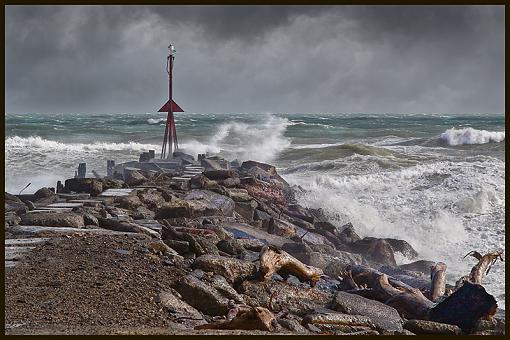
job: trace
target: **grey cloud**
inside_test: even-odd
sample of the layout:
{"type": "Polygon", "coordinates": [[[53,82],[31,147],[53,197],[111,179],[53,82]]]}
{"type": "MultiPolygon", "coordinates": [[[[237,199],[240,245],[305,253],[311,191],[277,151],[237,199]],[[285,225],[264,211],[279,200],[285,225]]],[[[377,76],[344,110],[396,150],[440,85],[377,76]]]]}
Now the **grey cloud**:
{"type": "Polygon", "coordinates": [[[166,100],[167,86],[164,68],[167,44],[170,40],[176,45],[175,88],[176,101],[187,111],[198,112],[450,112],[467,113],[504,111],[504,6],[6,6],[6,112],[154,112],[166,100]]]}

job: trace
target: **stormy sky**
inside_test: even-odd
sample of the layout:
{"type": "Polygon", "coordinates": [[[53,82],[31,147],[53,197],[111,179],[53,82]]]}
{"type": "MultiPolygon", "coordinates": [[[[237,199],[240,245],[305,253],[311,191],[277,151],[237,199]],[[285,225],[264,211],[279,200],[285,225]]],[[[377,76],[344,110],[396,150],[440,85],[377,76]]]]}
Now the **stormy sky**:
{"type": "Polygon", "coordinates": [[[165,67],[168,43],[172,41],[177,51],[174,70],[174,99],[187,112],[351,113],[504,113],[504,6],[140,6],[7,6],[5,13],[6,113],[132,113],[157,111],[167,98],[167,77],[165,67]]]}

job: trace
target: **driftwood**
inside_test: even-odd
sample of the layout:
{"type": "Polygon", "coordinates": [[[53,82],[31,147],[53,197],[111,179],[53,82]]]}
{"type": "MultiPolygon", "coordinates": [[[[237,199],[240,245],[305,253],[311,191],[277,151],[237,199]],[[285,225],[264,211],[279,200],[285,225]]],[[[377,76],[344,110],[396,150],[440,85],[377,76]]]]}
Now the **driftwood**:
{"type": "Polygon", "coordinates": [[[494,250],[482,256],[481,254],[476,251],[472,251],[465,255],[464,258],[470,255],[478,259],[478,263],[472,268],[471,272],[468,277],[469,282],[477,284],[481,284],[483,279],[489,272],[491,268],[497,260],[498,258],[502,261],[504,261],[502,256],[503,252],[502,250],[494,250]]]}
{"type": "Polygon", "coordinates": [[[447,267],[445,263],[439,262],[432,266],[431,267],[431,281],[430,300],[434,302],[437,302],[439,298],[445,295],[446,287],[446,271],[447,267]]]}
{"type": "Polygon", "coordinates": [[[260,253],[259,258],[260,263],[259,276],[263,281],[269,278],[275,273],[277,273],[285,278],[290,275],[294,275],[302,282],[308,282],[313,287],[323,274],[321,269],[306,265],[289,254],[288,253],[273,246],[269,245],[263,247],[260,253]]]}
{"type": "Polygon", "coordinates": [[[230,320],[196,326],[195,329],[221,329],[230,330],[235,329],[252,330],[275,331],[277,322],[272,312],[265,308],[261,307],[254,307],[249,309],[245,308],[237,308],[237,314],[230,320]]]}

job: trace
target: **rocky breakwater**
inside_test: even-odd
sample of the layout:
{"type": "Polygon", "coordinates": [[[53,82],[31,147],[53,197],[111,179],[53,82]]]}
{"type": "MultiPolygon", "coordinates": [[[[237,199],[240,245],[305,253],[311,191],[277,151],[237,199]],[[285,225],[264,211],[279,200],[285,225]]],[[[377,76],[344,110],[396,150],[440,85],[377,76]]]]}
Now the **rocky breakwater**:
{"type": "Polygon", "coordinates": [[[131,171],[125,181],[117,179],[76,178],[65,181],[64,192],[57,194],[45,187],[28,198],[5,193],[6,278],[6,334],[72,333],[77,334],[410,334],[504,334],[504,320],[496,316],[497,302],[483,287],[483,278],[502,253],[498,251],[482,254],[471,252],[476,262],[471,273],[451,284],[446,283],[446,264],[419,259],[419,254],[404,240],[359,237],[352,224],[340,226],[331,223],[321,211],[303,207],[295,200],[293,188],[269,164],[247,161],[235,169],[216,169],[205,171],[184,182],[172,181],[177,174],[156,174],[152,172],[131,171]],[[417,261],[399,267],[394,258],[395,251],[417,261]]]}

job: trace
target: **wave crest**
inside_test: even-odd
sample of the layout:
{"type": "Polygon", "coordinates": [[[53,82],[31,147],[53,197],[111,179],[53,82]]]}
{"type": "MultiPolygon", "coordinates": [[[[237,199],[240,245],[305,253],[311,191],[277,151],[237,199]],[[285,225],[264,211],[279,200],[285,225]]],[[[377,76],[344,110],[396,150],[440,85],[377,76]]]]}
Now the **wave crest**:
{"type": "Polygon", "coordinates": [[[452,146],[468,144],[484,144],[494,142],[501,142],[505,140],[505,132],[491,131],[483,130],[479,130],[469,127],[460,129],[452,128],[447,130],[440,135],[440,139],[445,142],[449,145],[452,146]]]}

